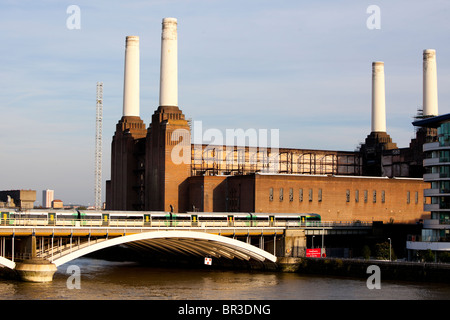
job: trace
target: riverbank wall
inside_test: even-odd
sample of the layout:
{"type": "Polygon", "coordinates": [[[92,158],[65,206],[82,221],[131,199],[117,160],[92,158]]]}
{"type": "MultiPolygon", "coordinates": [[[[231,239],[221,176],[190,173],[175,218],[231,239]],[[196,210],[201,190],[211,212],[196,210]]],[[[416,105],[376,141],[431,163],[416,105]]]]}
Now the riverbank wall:
{"type": "Polygon", "coordinates": [[[373,272],[368,270],[369,266],[374,265],[379,267],[381,279],[422,282],[433,282],[450,283],[450,264],[434,263],[407,262],[353,259],[327,258],[294,258],[286,257],[278,259],[277,263],[279,271],[286,272],[293,272],[307,274],[364,278],[368,278],[373,272]]]}

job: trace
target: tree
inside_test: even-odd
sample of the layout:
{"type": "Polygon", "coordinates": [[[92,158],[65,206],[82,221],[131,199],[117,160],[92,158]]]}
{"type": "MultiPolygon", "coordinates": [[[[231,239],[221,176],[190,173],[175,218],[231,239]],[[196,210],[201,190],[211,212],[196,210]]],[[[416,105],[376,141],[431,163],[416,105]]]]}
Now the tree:
{"type": "Polygon", "coordinates": [[[439,251],[438,256],[439,261],[448,263],[449,261],[450,263],[450,253],[448,252],[440,252],[439,251]]]}
{"type": "Polygon", "coordinates": [[[422,259],[426,262],[434,262],[435,260],[435,254],[429,249],[425,251],[422,254],[422,259]]]}
{"type": "Polygon", "coordinates": [[[364,245],[362,249],[362,254],[365,260],[366,258],[366,260],[370,259],[371,253],[371,251],[368,245],[364,245]]]}
{"type": "Polygon", "coordinates": [[[384,260],[389,260],[390,257],[392,261],[397,259],[395,255],[394,251],[391,247],[391,253],[389,253],[390,244],[387,240],[386,242],[376,244],[375,247],[375,255],[377,259],[384,260]]]}

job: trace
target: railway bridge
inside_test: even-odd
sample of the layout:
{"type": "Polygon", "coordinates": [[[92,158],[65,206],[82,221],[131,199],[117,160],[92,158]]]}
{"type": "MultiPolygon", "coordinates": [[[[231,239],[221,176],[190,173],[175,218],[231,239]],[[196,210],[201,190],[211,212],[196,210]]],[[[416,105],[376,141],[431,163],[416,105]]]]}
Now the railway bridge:
{"type": "Polygon", "coordinates": [[[306,241],[308,235],[322,235],[334,233],[368,233],[371,229],[371,224],[311,222],[300,222],[289,220],[244,220],[218,219],[218,215],[212,215],[210,220],[197,220],[198,215],[190,215],[189,219],[173,216],[169,213],[142,215],[142,219],[129,219],[115,219],[107,213],[99,212],[99,217],[92,219],[82,215],[72,213],[69,218],[62,218],[51,212],[36,217],[25,214],[6,214],[2,212],[0,231],[0,266],[14,270],[22,280],[38,282],[51,281],[58,267],[72,260],[108,247],[123,245],[140,250],[151,250],[159,252],[194,256],[200,259],[209,258],[221,258],[257,262],[264,264],[276,264],[279,257],[296,257],[305,255],[306,241]]]}

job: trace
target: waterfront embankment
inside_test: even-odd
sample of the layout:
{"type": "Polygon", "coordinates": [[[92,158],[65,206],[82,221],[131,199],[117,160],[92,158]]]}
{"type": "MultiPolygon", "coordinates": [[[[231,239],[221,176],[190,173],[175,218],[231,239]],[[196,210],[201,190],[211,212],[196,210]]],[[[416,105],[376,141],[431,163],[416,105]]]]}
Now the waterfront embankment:
{"type": "Polygon", "coordinates": [[[277,263],[280,271],[287,272],[293,272],[307,274],[353,277],[360,277],[367,278],[371,272],[368,272],[368,266],[375,265],[379,267],[382,279],[393,280],[427,282],[433,282],[450,283],[450,264],[439,263],[419,262],[388,261],[376,260],[351,259],[331,258],[279,258],[277,263]]]}

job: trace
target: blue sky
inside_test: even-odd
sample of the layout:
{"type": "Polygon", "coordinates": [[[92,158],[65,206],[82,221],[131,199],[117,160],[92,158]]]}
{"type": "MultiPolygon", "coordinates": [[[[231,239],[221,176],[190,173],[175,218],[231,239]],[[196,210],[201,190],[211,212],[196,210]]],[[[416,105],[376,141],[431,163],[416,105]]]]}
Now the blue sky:
{"type": "Polygon", "coordinates": [[[228,128],[280,129],[280,147],[340,150],[353,151],[370,132],[371,84],[371,61],[385,61],[387,131],[399,147],[406,147],[413,136],[412,118],[422,103],[422,50],[428,48],[437,49],[439,114],[448,113],[450,78],[450,22],[450,1],[281,1],[249,0],[72,1],[3,1],[0,5],[0,112],[1,119],[0,142],[0,190],[15,189],[36,189],[38,204],[42,203],[42,189],[55,189],[55,197],[67,203],[94,204],[95,97],[97,80],[104,82],[103,137],[103,181],[110,178],[110,146],[115,127],[122,114],[123,67],[125,36],[140,35],[141,73],[141,117],[147,125],[158,104],[161,19],[172,16],[178,19],[179,53],[179,106],[187,117],[202,122],[203,129],[216,128],[224,131],[228,128]],[[365,23],[371,15],[365,12],[370,5],[377,5],[381,11],[380,29],[369,30],[365,23]],[[80,7],[80,29],[67,29],[66,20],[71,16],[66,11],[71,4],[80,7]]]}

